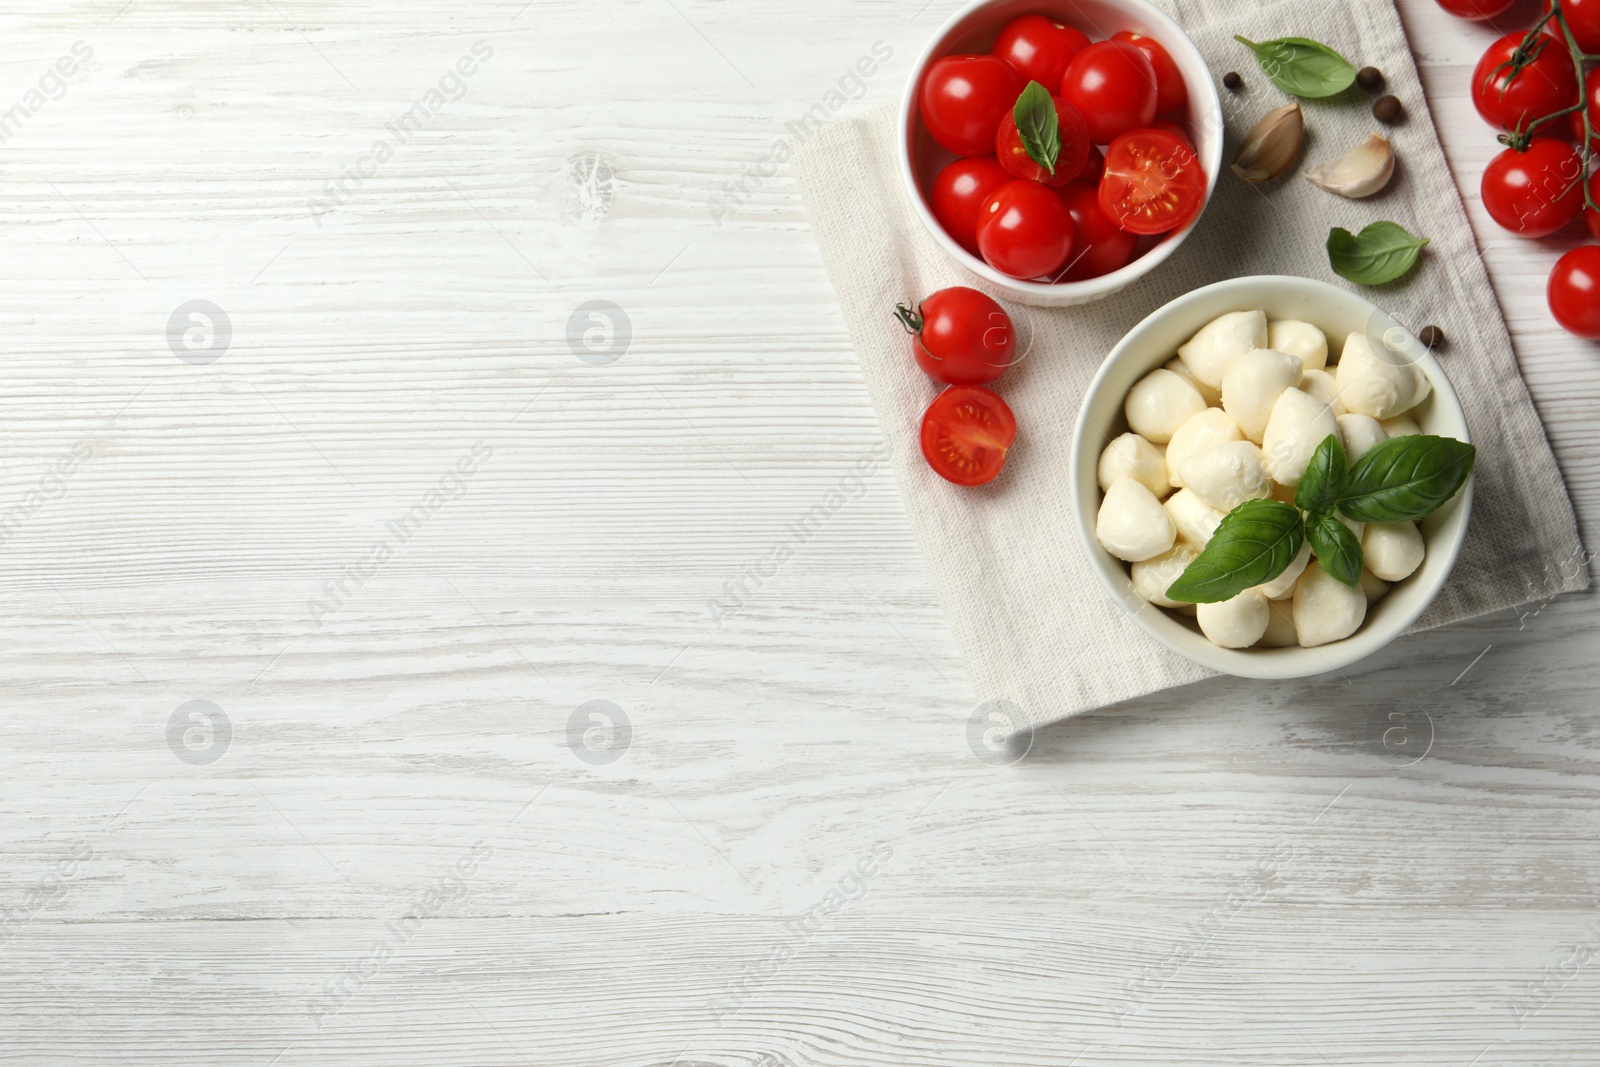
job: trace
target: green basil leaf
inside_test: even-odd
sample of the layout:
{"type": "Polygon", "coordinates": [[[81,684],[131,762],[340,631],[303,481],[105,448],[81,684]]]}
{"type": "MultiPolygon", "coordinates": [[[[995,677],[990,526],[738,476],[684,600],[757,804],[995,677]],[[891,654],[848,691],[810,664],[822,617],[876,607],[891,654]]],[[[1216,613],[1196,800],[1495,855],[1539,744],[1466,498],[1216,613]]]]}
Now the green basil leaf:
{"type": "Polygon", "coordinates": [[[1018,98],[1013,108],[1013,117],[1026,153],[1036,164],[1045,167],[1052,176],[1061,150],[1058,116],[1049,92],[1038,82],[1030,81],[1018,98]]]}
{"type": "Polygon", "coordinates": [[[1329,509],[1320,509],[1307,518],[1306,534],[1313,551],[1325,572],[1348,586],[1356,586],[1359,582],[1363,567],[1363,555],[1360,543],[1353,532],[1329,509]]]}
{"type": "Polygon", "coordinates": [[[1348,463],[1346,453],[1337,435],[1329,434],[1317,447],[1297,488],[1294,503],[1301,510],[1310,512],[1333,502],[1337,497],[1340,483],[1347,471],[1348,463]]]}
{"type": "Polygon", "coordinates": [[[1304,98],[1323,98],[1342,92],[1355,82],[1357,69],[1336,51],[1316,41],[1299,37],[1289,37],[1258,43],[1237,35],[1234,39],[1252,49],[1262,71],[1283,91],[1293,96],[1304,98]]]}
{"type": "Polygon", "coordinates": [[[1202,552],[1167,589],[1169,599],[1190,603],[1210,603],[1226,600],[1249,588],[1277,578],[1289,565],[1299,551],[1303,540],[1303,525],[1300,512],[1288,503],[1268,499],[1247,501],[1228,512],[1202,552]]]}
{"type": "Polygon", "coordinates": [[[1326,245],[1332,269],[1342,277],[1359,284],[1374,286],[1394,281],[1408,273],[1416,263],[1422,248],[1430,243],[1430,239],[1414,237],[1398,224],[1386,220],[1369,224],[1357,235],[1337,226],[1331,230],[1326,245]]]}
{"type": "Polygon", "coordinates": [[[1451,499],[1466,481],[1475,462],[1474,446],[1449,438],[1427,435],[1406,435],[1381,442],[1361,457],[1344,479],[1337,501],[1338,510],[1351,519],[1367,522],[1391,523],[1421,520],[1451,499]]]}

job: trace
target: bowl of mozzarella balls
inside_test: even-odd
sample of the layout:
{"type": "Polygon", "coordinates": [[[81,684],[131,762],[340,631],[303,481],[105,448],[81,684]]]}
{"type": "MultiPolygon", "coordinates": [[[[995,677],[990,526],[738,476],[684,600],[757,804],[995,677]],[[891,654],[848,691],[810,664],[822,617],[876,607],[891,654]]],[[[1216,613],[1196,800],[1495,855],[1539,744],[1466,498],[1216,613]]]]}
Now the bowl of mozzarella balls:
{"type": "Polygon", "coordinates": [[[1357,294],[1308,278],[1270,276],[1233,279],[1193,291],[1148,316],[1111,351],[1087,391],[1076,429],[1072,457],[1074,510],[1092,568],[1118,605],[1159,643],[1207,668],[1248,678],[1298,678],[1333,670],[1372,654],[1408,628],[1434,599],[1458,556],[1470,515],[1473,458],[1464,412],[1437,361],[1407,327],[1357,294]]]}

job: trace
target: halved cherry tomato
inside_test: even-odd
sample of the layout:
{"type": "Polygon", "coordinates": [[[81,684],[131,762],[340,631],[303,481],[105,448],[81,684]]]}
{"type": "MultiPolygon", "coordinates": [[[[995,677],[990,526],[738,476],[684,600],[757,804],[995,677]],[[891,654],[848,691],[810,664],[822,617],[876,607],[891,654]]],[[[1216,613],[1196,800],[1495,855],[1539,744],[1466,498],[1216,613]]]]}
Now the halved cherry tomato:
{"type": "Polygon", "coordinates": [[[995,140],[996,157],[1001,167],[1014,177],[1037,181],[1050,186],[1063,186],[1081,175],[1091,147],[1088,123],[1081,111],[1061,98],[1052,96],[1050,100],[1055,109],[1060,143],[1059,153],[1052,171],[1034,160],[1027,152],[1018,129],[1013,112],[1009,112],[1002,118],[995,140]]]}
{"type": "Polygon", "coordinates": [[[1158,89],[1154,68],[1144,50],[1125,41],[1111,40],[1092,44],[1072,59],[1062,80],[1060,95],[1083,112],[1089,123],[1091,135],[1096,144],[1107,144],[1123,133],[1149,125],[1157,113],[1158,89]]]}
{"type": "Polygon", "coordinates": [[[1074,254],[1060,280],[1071,282],[1100,276],[1119,269],[1132,260],[1138,241],[1137,236],[1121,229],[1104,213],[1099,204],[1098,184],[1079,181],[1057,190],[1072,217],[1074,225],[1074,254]]]}
{"type": "Polygon", "coordinates": [[[936,474],[957,485],[976,486],[992,481],[1001,472],[1007,452],[1015,440],[1017,429],[1016,416],[995,392],[980,386],[952,385],[935,398],[924,414],[921,426],[920,443],[925,459],[936,474]]]}
{"type": "Polygon", "coordinates": [[[1577,77],[1566,46],[1548,32],[1541,33],[1532,50],[1533,56],[1519,72],[1504,67],[1518,51],[1525,34],[1519,32],[1503,37],[1490,45],[1477,64],[1472,77],[1471,94],[1476,109],[1488,124],[1514,132],[1524,131],[1533,120],[1553,114],[1576,104],[1579,99],[1577,77]]]}
{"type": "Polygon", "coordinates": [[[1089,38],[1082,31],[1037,14],[1028,14],[1014,19],[1003,28],[992,50],[993,54],[1007,61],[1027,80],[1038,81],[1048,89],[1057,89],[1068,64],[1077,53],[1089,45],[1089,38]]]}
{"type": "Polygon", "coordinates": [[[1122,31],[1113,35],[1112,40],[1123,41],[1134,45],[1143,51],[1152,64],[1157,84],[1158,95],[1157,114],[1167,114],[1187,106],[1188,95],[1185,81],[1176,63],[1164,47],[1152,37],[1127,31],[1122,31]]]}
{"type": "Polygon", "coordinates": [[[977,234],[981,255],[992,267],[1014,278],[1033,279],[1052,274],[1067,262],[1073,246],[1074,230],[1070,213],[1052,189],[1033,181],[1013,180],[995,190],[980,211],[977,234]]]}
{"type": "Polygon", "coordinates": [[[1482,177],[1481,190],[1484,207],[1494,220],[1507,230],[1532,238],[1548,236],[1568,224],[1583,208],[1583,162],[1577,149],[1564,141],[1549,137],[1536,137],[1525,152],[1507,148],[1490,161],[1482,177]]]}
{"type": "Polygon", "coordinates": [[[1192,149],[1181,138],[1161,130],[1141,129],[1117,138],[1107,149],[1105,173],[1098,190],[1101,209],[1122,229],[1134,234],[1159,234],[1184,226],[1202,210],[1208,180],[1192,149]]]}
{"type": "Polygon", "coordinates": [[[953,55],[940,58],[929,67],[919,91],[919,107],[922,120],[935,142],[949,150],[963,156],[982,156],[993,151],[995,132],[1002,116],[1012,108],[1025,83],[1007,61],[991,55],[953,55]]]}
{"type": "Polygon", "coordinates": [[[1558,260],[1549,278],[1547,296],[1553,316],[1563,328],[1581,338],[1600,341],[1600,246],[1586,245],[1570,250],[1558,260]]]}
{"type": "Polygon", "coordinates": [[[994,380],[1010,366],[1015,353],[1015,331],[1010,317],[996,301],[980,291],[960,286],[941,289],[922,301],[915,311],[905,305],[897,305],[896,316],[912,335],[912,352],[920,368],[934,381],[956,385],[978,385],[994,380]]]}
{"type": "Polygon", "coordinates": [[[947,233],[973,255],[979,254],[976,231],[979,212],[990,193],[1012,178],[992,156],[957,159],[945,167],[934,180],[929,195],[930,206],[936,218],[947,233]]]}

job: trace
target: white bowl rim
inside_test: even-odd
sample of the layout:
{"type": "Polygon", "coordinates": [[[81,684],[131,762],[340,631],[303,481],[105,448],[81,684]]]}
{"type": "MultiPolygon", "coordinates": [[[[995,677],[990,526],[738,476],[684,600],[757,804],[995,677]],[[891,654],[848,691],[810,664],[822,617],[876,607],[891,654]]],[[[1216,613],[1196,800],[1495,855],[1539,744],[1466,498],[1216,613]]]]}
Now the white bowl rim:
{"type": "MultiPolygon", "coordinates": [[[[1200,222],[1214,194],[1221,167],[1224,121],[1220,97],[1210,76],[1204,80],[1205,101],[1216,134],[1203,150],[1208,179],[1205,197],[1195,218],[1138,258],[1114,272],[1081,281],[1048,283],[1017,279],[996,270],[970,253],[945,232],[926,204],[912,165],[909,121],[914,99],[924,71],[939,56],[933,55],[954,26],[993,4],[996,0],[972,0],[941,25],[919,55],[902,94],[897,125],[897,153],[902,182],[914,210],[928,232],[965,269],[993,285],[1041,300],[1095,299],[1125,287],[1168,259],[1200,222]]],[[[1209,71],[1206,61],[1186,33],[1173,19],[1145,0],[1113,0],[1161,28],[1200,69],[1209,71]]]]}

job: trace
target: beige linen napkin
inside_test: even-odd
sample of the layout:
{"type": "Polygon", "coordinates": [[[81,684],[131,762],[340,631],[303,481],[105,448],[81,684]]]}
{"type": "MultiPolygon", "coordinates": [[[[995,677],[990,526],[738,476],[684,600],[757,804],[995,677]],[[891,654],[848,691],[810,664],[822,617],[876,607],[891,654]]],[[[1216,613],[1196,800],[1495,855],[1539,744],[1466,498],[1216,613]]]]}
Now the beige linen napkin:
{"type": "Polygon", "coordinates": [[[1225,173],[1201,223],[1171,260],[1126,290],[1093,304],[1054,310],[1013,308],[1021,332],[1034,331],[1031,356],[995,384],[1018,416],[1021,432],[1002,479],[977,491],[948,485],[928,470],[916,445],[918,420],[936,390],[916,369],[891,308],[947,285],[976,283],[938,249],[911,211],[897,174],[893,108],[827,127],[800,147],[793,164],[884,432],[896,445],[893,463],[914,527],[981,698],[1012,700],[1034,726],[1211,675],[1148,638],[1102,590],[1091,572],[1070,511],[1070,438],[1085,388],[1105,354],[1142,317],[1187,291],[1224,278],[1256,274],[1296,274],[1346,285],[1329,269],[1324,243],[1333,224],[1357,231],[1373,220],[1390,219],[1432,240],[1418,269],[1404,282],[1362,293],[1414,328],[1438,323],[1449,337],[1440,359],[1464,404],[1478,456],[1472,527],[1452,577],[1416,628],[1437,626],[1588,586],[1570,501],[1525,386],[1425,102],[1402,26],[1389,0],[1313,5],[1293,1],[1247,8],[1233,0],[1185,0],[1172,11],[1206,57],[1215,77],[1238,69],[1248,82],[1243,95],[1222,90],[1228,115],[1225,160],[1232,160],[1242,134],[1266,111],[1286,101],[1232,35],[1261,40],[1297,35],[1324,41],[1358,64],[1379,67],[1406,109],[1407,121],[1388,131],[1400,161],[1398,177],[1386,192],[1366,201],[1346,201],[1311,185],[1299,173],[1354,146],[1376,128],[1367,96],[1356,89],[1332,101],[1305,101],[1309,133],[1299,172],[1261,190],[1225,173]]]}

